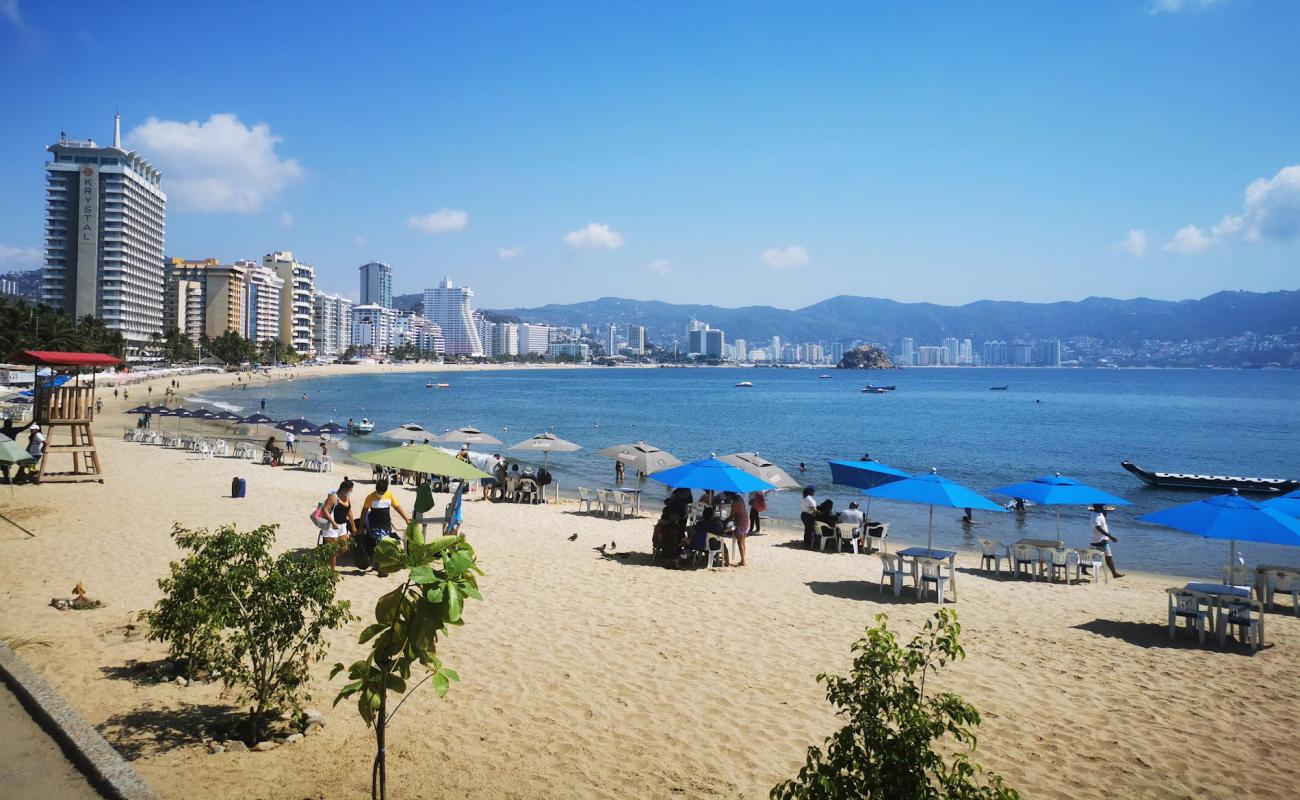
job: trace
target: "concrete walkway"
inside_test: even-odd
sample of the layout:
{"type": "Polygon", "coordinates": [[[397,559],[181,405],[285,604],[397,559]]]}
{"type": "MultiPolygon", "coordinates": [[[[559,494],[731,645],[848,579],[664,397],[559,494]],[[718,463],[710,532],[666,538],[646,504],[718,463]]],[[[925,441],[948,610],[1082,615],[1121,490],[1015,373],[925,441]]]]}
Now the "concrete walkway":
{"type": "Polygon", "coordinates": [[[69,800],[100,800],[101,796],[55,743],[30,716],[7,687],[0,683],[0,795],[16,798],[57,798],[69,800]]]}

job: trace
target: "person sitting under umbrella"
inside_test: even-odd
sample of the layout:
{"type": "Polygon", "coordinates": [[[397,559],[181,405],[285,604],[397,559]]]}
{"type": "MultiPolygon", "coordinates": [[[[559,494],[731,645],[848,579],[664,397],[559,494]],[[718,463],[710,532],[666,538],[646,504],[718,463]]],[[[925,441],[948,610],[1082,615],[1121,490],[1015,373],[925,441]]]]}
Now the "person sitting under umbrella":
{"type": "MultiPolygon", "coordinates": [[[[711,537],[721,537],[725,530],[722,520],[717,516],[716,509],[711,505],[705,505],[700,518],[693,529],[689,545],[690,551],[703,552],[708,552],[712,541],[711,537]]],[[[728,549],[724,546],[721,547],[724,566],[730,566],[729,561],[728,549]]]]}
{"type": "Polygon", "coordinates": [[[268,455],[267,460],[263,463],[268,463],[272,466],[280,466],[283,453],[283,450],[275,445],[275,435],[271,435],[264,446],[264,448],[268,455]]]}

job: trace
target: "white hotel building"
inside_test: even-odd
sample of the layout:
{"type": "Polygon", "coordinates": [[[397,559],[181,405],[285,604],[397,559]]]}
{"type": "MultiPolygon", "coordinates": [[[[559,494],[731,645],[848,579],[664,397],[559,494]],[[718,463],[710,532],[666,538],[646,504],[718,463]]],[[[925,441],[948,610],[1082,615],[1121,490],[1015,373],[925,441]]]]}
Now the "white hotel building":
{"type": "Polygon", "coordinates": [[[76,318],[88,315],[99,317],[110,330],[120,331],[131,350],[137,350],[163,329],[164,253],[166,196],[162,189],[162,173],[137,153],[121,148],[120,117],[117,117],[112,147],[101,147],[92,141],[74,141],[61,136],[59,142],[46,148],[53,158],[47,164],[45,261],[42,278],[42,300],[76,318]]]}
{"type": "Polygon", "coordinates": [[[335,358],[343,354],[352,343],[352,301],[342,295],[315,290],[313,294],[313,344],[316,356],[320,358],[335,358]]]}
{"type": "Polygon", "coordinates": [[[312,318],[313,314],[314,267],[295,260],[293,253],[288,251],[279,251],[264,255],[263,264],[277,273],[284,283],[281,293],[279,338],[297,353],[309,356],[313,354],[312,318]]]}
{"type": "Polygon", "coordinates": [[[440,327],[444,340],[447,355],[466,355],[476,357],[484,357],[485,351],[474,317],[472,305],[473,290],[468,287],[456,287],[449,277],[445,277],[437,287],[425,289],[423,296],[423,316],[440,327]]]}

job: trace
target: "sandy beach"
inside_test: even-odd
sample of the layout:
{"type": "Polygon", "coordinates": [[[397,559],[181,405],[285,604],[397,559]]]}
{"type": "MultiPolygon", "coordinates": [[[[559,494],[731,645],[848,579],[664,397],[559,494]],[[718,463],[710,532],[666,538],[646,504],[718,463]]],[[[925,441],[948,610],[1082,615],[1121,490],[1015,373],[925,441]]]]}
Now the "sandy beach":
{"type": "MultiPolygon", "coordinates": [[[[649,564],[652,512],[622,522],[579,513],[572,503],[526,506],[472,502],[465,506],[465,531],[480,555],[484,601],[466,607],[466,626],[441,643],[440,654],[463,678],[442,701],[430,690],[409,701],[390,727],[389,796],[491,798],[759,797],[800,767],[806,749],[837,727],[815,675],[848,670],[850,645],[879,612],[906,638],[937,606],[878,592],[880,562],[875,556],[818,554],[790,546],[793,537],[781,531],[750,539],[748,567],[670,572],[649,564]],[[594,549],[601,544],[628,557],[607,557],[594,549]]],[[[129,665],[162,657],[163,647],[145,640],[134,615],[158,600],[157,580],[177,554],[168,535],[172,526],[280,523],[279,548],[313,547],[316,537],[306,515],[343,476],[278,469],[121,441],[125,417],[109,391],[96,427],[105,483],[1,487],[0,634],[45,637],[53,646],[22,653],[166,798],[294,798],[366,797],[374,739],[350,706],[329,707],[341,680],[328,681],[330,664],[360,657],[360,620],[333,634],[328,659],[315,667],[314,704],[327,714],[324,734],[271,752],[209,755],[201,744],[207,725],[234,711],[214,686],[141,682],[129,665]],[[52,596],[66,596],[79,580],[105,609],[62,613],[48,606],[52,596]],[[248,478],[248,497],[229,498],[230,478],[248,478]]],[[[1242,798],[1290,796],[1300,783],[1294,749],[1300,621],[1287,612],[1267,615],[1268,647],[1258,653],[1168,640],[1165,589],[1189,578],[1131,573],[1117,582],[1072,586],[994,579],[976,571],[977,553],[959,555],[957,610],[968,658],[940,676],[940,686],[958,692],[984,714],[977,759],[1030,797],[1242,798]]],[[[338,593],[364,616],[395,580],[345,569],[338,593]]],[[[181,378],[183,395],[232,382],[228,375],[181,378]]],[[[304,367],[301,377],[385,369],[430,370],[419,367],[304,367]]],[[[924,530],[893,530],[893,547],[924,538],[924,530]]],[[[140,384],[130,387],[132,404],[147,397],[140,384]]]]}

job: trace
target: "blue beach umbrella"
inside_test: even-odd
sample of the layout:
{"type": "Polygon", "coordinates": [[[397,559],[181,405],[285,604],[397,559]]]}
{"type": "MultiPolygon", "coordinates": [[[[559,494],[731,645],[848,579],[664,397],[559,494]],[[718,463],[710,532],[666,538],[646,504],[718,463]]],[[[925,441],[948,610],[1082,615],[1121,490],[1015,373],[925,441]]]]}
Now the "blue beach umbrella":
{"type": "Polygon", "coordinates": [[[331,420],[325,424],[318,427],[317,432],[322,435],[347,435],[349,431],[347,427],[331,420]]]}
{"type": "Polygon", "coordinates": [[[930,505],[927,550],[932,549],[933,511],[935,506],[978,509],[1005,513],[1006,509],[970,489],[941,476],[932,468],[930,474],[904,478],[866,490],[867,494],[876,498],[930,505]]]}
{"type": "MultiPolygon", "coordinates": [[[[911,477],[909,473],[874,460],[853,461],[841,460],[829,461],[833,484],[848,486],[865,490],[906,478],[911,477]]],[[[864,516],[870,520],[871,495],[867,493],[868,498],[864,516]]]]}
{"type": "Polygon", "coordinates": [[[242,417],[239,415],[227,410],[220,410],[214,413],[214,418],[225,421],[242,421],[242,417]]]}
{"type": "MultiPolygon", "coordinates": [[[[194,415],[192,411],[183,407],[177,407],[170,411],[169,415],[181,419],[185,419],[190,418],[194,415]]],[[[177,431],[181,430],[182,424],[178,420],[177,427],[177,431]]]]}
{"type": "Polygon", "coordinates": [[[274,428],[284,431],[296,434],[302,436],[313,436],[319,434],[319,427],[312,423],[304,419],[300,419],[282,421],[275,424],[274,428]]]}
{"type": "Polygon", "coordinates": [[[1296,517],[1300,517],[1300,490],[1296,490],[1276,498],[1266,501],[1261,504],[1266,508],[1296,517]]]}
{"type": "Polygon", "coordinates": [[[206,428],[205,423],[209,420],[217,418],[217,413],[212,410],[202,407],[192,411],[190,417],[201,420],[201,429],[206,433],[206,428]]]}
{"type": "Polygon", "coordinates": [[[681,465],[650,474],[650,478],[673,488],[683,488],[747,493],[755,491],[765,491],[775,489],[773,485],[736,467],[716,459],[710,458],[681,465]]]}
{"type": "Polygon", "coordinates": [[[264,424],[270,424],[276,421],[263,413],[256,413],[239,419],[244,424],[253,424],[257,425],[264,424]]]}
{"type": "Polygon", "coordinates": [[[143,404],[127,410],[121,413],[130,414],[141,414],[153,412],[153,408],[146,404],[143,404]]]}
{"type": "Polygon", "coordinates": [[[1140,516],[1139,520],[1165,526],[1210,539],[1224,539],[1230,541],[1228,564],[1233,565],[1237,541],[1243,541],[1300,546],[1300,521],[1276,510],[1240,497],[1235,489],[1230,494],[1220,495],[1140,516]]]}
{"type": "Polygon", "coordinates": [[[1086,485],[1076,480],[1056,473],[1050,476],[1042,476],[1031,480],[994,489],[993,493],[1000,494],[1031,501],[1038,504],[1057,506],[1057,545],[1061,547],[1060,520],[1060,506],[1065,505],[1089,506],[1094,505],[1132,505],[1129,501],[1101,490],[1086,485]]]}

